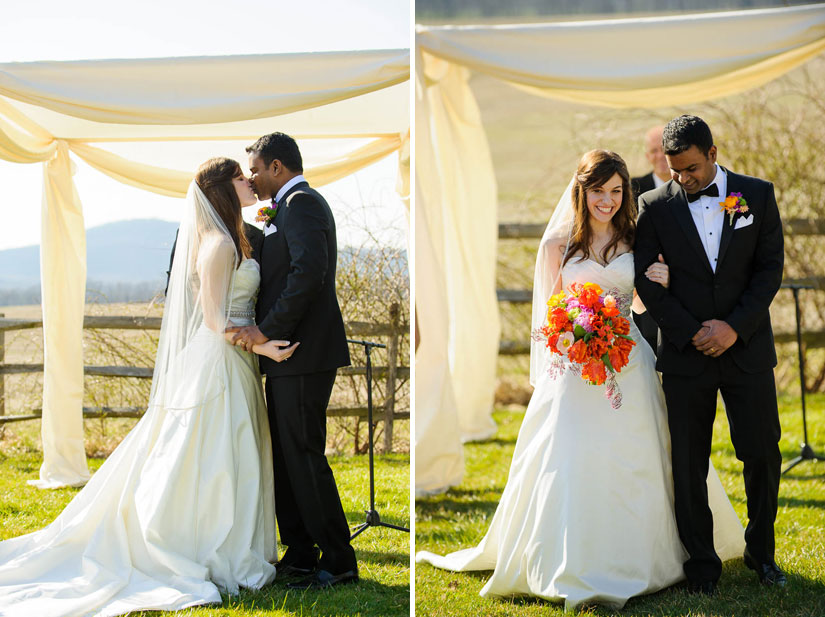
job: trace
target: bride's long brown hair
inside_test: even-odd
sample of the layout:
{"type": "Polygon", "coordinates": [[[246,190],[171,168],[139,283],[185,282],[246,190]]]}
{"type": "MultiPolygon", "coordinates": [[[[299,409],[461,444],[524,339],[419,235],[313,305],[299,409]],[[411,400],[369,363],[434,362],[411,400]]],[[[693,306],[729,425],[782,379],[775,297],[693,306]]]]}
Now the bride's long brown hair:
{"type": "Polygon", "coordinates": [[[250,258],[252,250],[245,233],[241,211],[241,204],[232,180],[243,173],[237,161],[222,157],[217,157],[208,160],[199,167],[195,177],[197,183],[223,222],[232,239],[238,254],[243,258],[250,258]]]}
{"type": "Polygon", "coordinates": [[[570,243],[562,266],[574,255],[581,253],[581,260],[590,258],[591,254],[592,231],[586,197],[587,190],[601,186],[607,182],[615,173],[622,178],[622,203],[610,221],[613,231],[612,237],[601,253],[602,261],[606,263],[610,255],[616,251],[619,243],[623,241],[632,246],[635,235],[637,209],[632,196],[629,174],[624,160],[617,154],[611,151],[596,149],[584,154],[579,163],[572,189],[572,201],[574,209],[574,220],[570,243]]]}

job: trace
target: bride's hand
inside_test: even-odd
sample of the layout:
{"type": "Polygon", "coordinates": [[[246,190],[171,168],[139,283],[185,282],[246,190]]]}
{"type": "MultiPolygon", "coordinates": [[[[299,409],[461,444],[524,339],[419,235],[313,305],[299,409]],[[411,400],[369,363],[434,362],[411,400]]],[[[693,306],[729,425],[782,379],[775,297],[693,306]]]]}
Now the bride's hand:
{"type": "Polygon", "coordinates": [[[655,262],[649,266],[645,273],[648,279],[661,285],[667,289],[670,281],[669,276],[669,269],[663,258],[662,254],[658,254],[658,262],[655,262]]]}
{"type": "Polygon", "coordinates": [[[290,346],[288,341],[274,340],[270,340],[265,343],[254,346],[253,351],[257,354],[266,356],[278,362],[288,360],[293,354],[295,350],[300,343],[298,341],[290,346]]]}
{"type": "MultiPolygon", "coordinates": [[[[224,337],[227,342],[232,343],[235,335],[235,331],[231,331],[227,332],[225,329],[224,333],[224,337]]],[[[236,328],[236,324],[229,319],[227,322],[226,328],[236,328]]]]}

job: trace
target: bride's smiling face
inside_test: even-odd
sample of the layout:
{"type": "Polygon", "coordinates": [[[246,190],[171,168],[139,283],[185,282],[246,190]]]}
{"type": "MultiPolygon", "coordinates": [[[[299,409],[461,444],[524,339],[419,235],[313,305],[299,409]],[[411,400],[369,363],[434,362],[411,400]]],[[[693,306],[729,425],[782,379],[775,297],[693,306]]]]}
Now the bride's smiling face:
{"type": "Polygon", "coordinates": [[[586,199],[588,211],[591,218],[595,221],[602,223],[609,223],[613,217],[619,210],[622,204],[623,192],[623,184],[621,176],[616,172],[612,177],[601,186],[591,188],[586,191],[586,199]]]}
{"type": "Polygon", "coordinates": [[[256,204],[258,200],[253,191],[250,181],[241,173],[234,177],[232,181],[242,207],[250,206],[256,204]]]}

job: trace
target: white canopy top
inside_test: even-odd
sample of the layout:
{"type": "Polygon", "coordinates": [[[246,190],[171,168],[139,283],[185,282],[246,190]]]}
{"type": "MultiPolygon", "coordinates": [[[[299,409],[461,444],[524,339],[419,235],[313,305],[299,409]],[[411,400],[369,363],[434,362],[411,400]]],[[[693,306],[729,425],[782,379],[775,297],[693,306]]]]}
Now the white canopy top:
{"type": "MultiPolygon", "coordinates": [[[[176,131],[163,131],[160,126],[217,124],[263,119],[327,106],[404,83],[409,80],[409,50],[389,50],[291,54],[118,60],[12,63],[0,64],[0,96],[37,107],[18,106],[38,120],[55,135],[64,138],[143,136],[166,137],[176,131]],[[154,128],[129,133],[122,125],[142,125],[154,128]],[[97,123],[105,123],[109,128],[106,134],[97,123]]],[[[341,111],[363,110],[345,131],[358,133],[404,132],[409,124],[408,90],[390,89],[395,94],[344,106],[341,111]]],[[[341,134],[344,130],[324,128],[330,134],[341,134]]],[[[211,136],[211,130],[200,133],[198,137],[211,136]]],[[[306,129],[307,134],[320,132],[306,129]]]]}

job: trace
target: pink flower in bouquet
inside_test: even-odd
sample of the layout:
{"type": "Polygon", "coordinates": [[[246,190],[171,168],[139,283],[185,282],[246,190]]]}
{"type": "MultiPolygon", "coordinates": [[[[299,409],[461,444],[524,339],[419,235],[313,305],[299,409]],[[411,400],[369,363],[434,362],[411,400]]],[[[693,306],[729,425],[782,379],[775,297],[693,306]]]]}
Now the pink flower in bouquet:
{"type": "Polygon", "coordinates": [[[578,325],[582,327],[588,333],[593,331],[593,313],[589,311],[582,311],[580,315],[573,321],[574,325],[578,325]]]}
{"type": "Polygon", "coordinates": [[[575,341],[575,335],[571,332],[566,332],[560,335],[559,334],[556,344],[556,348],[560,354],[565,355],[567,354],[569,349],[575,341]]]}

